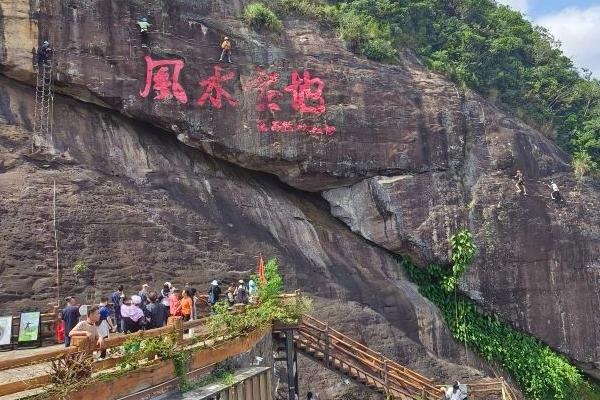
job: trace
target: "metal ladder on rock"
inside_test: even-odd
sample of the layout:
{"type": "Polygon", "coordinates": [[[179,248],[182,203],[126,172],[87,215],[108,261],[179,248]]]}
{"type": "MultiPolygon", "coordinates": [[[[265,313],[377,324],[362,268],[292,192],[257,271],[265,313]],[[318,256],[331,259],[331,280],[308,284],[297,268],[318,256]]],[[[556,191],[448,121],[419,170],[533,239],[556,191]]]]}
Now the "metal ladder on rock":
{"type": "Polygon", "coordinates": [[[37,65],[36,76],[36,90],[34,114],[32,145],[32,153],[42,148],[45,141],[52,144],[53,109],[54,99],[53,83],[52,64],[41,63],[37,65]]]}

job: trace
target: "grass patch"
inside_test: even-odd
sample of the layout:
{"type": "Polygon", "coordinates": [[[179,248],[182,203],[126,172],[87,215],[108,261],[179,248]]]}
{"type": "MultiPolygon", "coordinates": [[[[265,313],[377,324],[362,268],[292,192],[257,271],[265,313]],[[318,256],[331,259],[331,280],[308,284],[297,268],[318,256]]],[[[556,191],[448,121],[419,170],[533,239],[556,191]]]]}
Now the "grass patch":
{"type": "Polygon", "coordinates": [[[247,24],[255,29],[273,32],[279,32],[283,29],[283,25],[281,21],[278,17],[269,7],[264,4],[259,2],[258,2],[248,4],[244,9],[243,14],[243,19],[247,24]]]}

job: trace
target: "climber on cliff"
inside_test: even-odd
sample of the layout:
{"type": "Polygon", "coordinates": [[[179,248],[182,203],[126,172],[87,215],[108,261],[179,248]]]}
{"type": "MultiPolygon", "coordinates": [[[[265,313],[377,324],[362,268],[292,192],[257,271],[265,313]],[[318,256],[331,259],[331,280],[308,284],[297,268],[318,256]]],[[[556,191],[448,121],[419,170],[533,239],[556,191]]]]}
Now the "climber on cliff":
{"type": "Polygon", "coordinates": [[[562,202],[563,200],[561,194],[557,185],[554,181],[551,181],[551,183],[546,185],[552,190],[551,194],[551,198],[558,203],[562,202]]]}
{"type": "Polygon", "coordinates": [[[37,55],[37,59],[38,65],[46,65],[51,57],[52,53],[52,49],[51,49],[48,41],[44,41],[42,45],[38,50],[37,55]]]}
{"type": "Polygon", "coordinates": [[[151,25],[148,21],[147,17],[142,17],[137,21],[137,25],[139,26],[141,37],[142,47],[148,47],[148,28],[152,26],[151,25]]]}
{"type": "Polygon", "coordinates": [[[232,63],[231,58],[231,42],[229,38],[225,37],[221,45],[222,51],[219,61],[223,61],[224,56],[226,55],[227,57],[228,63],[232,63]]]}
{"type": "Polygon", "coordinates": [[[518,180],[517,181],[516,185],[517,189],[517,193],[523,193],[523,195],[527,195],[526,189],[524,183],[524,174],[520,171],[522,170],[517,170],[516,175],[513,177],[518,180]]]}

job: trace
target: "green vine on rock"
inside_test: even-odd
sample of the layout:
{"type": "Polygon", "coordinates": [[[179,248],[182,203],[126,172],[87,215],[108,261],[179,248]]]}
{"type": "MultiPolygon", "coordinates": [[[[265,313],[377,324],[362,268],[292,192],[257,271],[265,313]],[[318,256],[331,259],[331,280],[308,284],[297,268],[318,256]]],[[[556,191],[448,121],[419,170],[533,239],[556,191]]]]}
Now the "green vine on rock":
{"type": "MultiPolygon", "coordinates": [[[[597,388],[583,379],[582,373],[563,356],[554,351],[535,337],[519,332],[493,314],[482,312],[472,300],[461,294],[450,294],[445,285],[449,276],[453,276],[457,272],[435,265],[431,265],[425,268],[419,267],[406,258],[399,258],[399,263],[413,282],[419,286],[419,292],[439,308],[453,337],[479,354],[488,361],[497,364],[508,372],[521,387],[527,399],[536,400],[598,400],[600,396],[597,388]]],[[[468,252],[461,255],[467,261],[468,252]]]]}
{"type": "Polygon", "coordinates": [[[452,251],[451,257],[452,265],[452,273],[444,277],[441,283],[443,288],[448,292],[452,292],[456,287],[460,278],[466,271],[473,260],[475,254],[476,248],[473,242],[472,234],[466,229],[462,229],[455,234],[450,239],[450,243],[452,251]]]}

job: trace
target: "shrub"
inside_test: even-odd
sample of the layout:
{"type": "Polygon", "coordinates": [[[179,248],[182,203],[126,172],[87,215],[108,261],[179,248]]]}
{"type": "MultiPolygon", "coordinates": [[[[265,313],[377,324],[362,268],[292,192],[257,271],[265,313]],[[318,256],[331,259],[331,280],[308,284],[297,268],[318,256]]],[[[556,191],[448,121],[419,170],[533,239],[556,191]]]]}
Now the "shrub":
{"type": "Polygon", "coordinates": [[[349,49],[353,51],[359,51],[361,46],[370,39],[375,39],[378,35],[379,28],[377,23],[374,18],[361,14],[350,11],[351,12],[342,12],[339,27],[339,37],[346,42],[349,49]]]}
{"type": "Polygon", "coordinates": [[[311,0],[279,0],[277,3],[277,7],[280,12],[285,14],[296,13],[308,17],[317,21],[323,25],[334,27],[338,26],[340,17],[340,13],[337,7],[330,5],[321,3],[317,3],[311,0]]]}
{"type": "Polygon", "coordinates": [[[377,38],[368,41],[360,46],[360,53],[369,59],[376,61],[388,61],[393,59],[396,54],[396,50],[393,46],[390,41],[382,39],[377,38]]]}
{"type": "Polygon", "coordinates": [[[78,260],[73,266],[73,272],[76,274],[80,274],[84,273],[88,270],[88,266],[85,261],[81,260],[78,260]]]}
{"type": "Polygon", "coordinates": [[[266,283],[262,284],[259,281],[258,293],[259,303],[255,305],[248,305],[243,312],[232,312],[225,301],[217,303],[213,308],[214,313],[208,321],[208,329],[212,337],[229,336],[238,336],[266,326],[275,321],[280,321],[284,323],[295,323],[301,315],[310,312],[311,304],[309,300],[304,298],[297,299],[293,304],[283,304],[280,298],[283,280],[278,271],[278,261],[274,258],[265,263],[265,273],[266,283]]]}
{"type": "Polygon", "coordinates": [[[581,177],[591,174],[593,172],[598,171],[599,166],[597,162],[595,162],[589,154],[585,152],[577,152],[573,158],[572,163],[573,168],[576,176],[581,177]]]}
{"type": "Polygon", "coordinates": [[[282,30],[283,26],[282,22],[272,10],[268,8],[265,4],[256,2],[257,3],[251,3],[246,6],[243,13],[243,17],[245,22],[256,29],[262,29],[274,32],[278,32],[282,30]]]}

